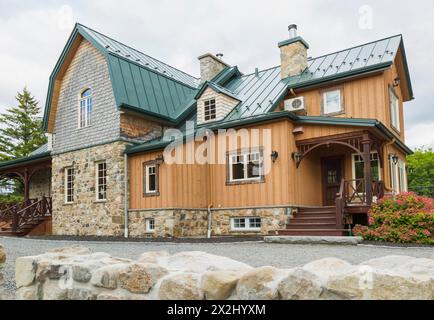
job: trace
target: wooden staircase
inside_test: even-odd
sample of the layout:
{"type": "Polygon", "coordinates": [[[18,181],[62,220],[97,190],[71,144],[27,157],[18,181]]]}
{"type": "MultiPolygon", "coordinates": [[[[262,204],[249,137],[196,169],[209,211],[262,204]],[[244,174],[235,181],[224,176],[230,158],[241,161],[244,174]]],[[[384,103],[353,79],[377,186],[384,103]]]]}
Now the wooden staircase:
{"type": "Polygon", "coordinates": [[[298,209],[298,211],[286,226],[286,229],[280,230],[278,231],[278,235],[287,236],[344,236],[348,235],[348,230],[337,228],[337,220],[336,207],[303,207],[298,209]]]}
{"type": "Polygon", "coordinates": [[[28,200],[20,204],[13,205],[0,210],[0,236],[14,236],[21,237],[30,234],[36,235],[41,233],[45,233],[50,229],[49,225],[51,224],[52,214],[52,205],[51,198],[42,197],[41,199],[28,200]]]}

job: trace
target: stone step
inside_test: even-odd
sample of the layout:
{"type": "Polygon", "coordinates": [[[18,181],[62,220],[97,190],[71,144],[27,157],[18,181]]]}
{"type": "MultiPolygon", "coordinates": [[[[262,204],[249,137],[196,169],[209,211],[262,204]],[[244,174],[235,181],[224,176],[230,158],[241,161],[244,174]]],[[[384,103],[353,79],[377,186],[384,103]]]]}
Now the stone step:
{"type": "Polygon", "coordinates": [[[357,245],[363,242],[363,239],[360,237],[338,236],[266,236],[263,240],[267,243],[292,244],[316,244],[339,245],[357,245]]]}
{"type": "Polygon", "coordinates": [[[278,233],[279,236],[344,236],[348,234],[348,230],[326,229],[297,229],[291,230],[286,229],[282,230],[279,230],[278,233]]]}

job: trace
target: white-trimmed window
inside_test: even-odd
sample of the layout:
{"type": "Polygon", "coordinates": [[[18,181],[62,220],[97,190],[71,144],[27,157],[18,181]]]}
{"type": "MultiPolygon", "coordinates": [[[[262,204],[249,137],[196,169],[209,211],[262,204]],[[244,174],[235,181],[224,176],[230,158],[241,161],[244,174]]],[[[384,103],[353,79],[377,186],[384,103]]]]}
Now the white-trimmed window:
{"type": "Polygon", "coordinates": [[[74,180],[75,176],[74,168],[70,167],[64,169],[64,173],[65,179],[64,183],[65,183],[64,187],[65,193],[65,203],[73,203],[74,201],[74,180]]]}
{"type": "Polygon", "coordinates": [[[344,107],[342,93],[341,89],[335,89],[333,90],[325,91],[324,90],[322,99],[323,101],[323,114],[326,115],[340,114],[344,111],[344,107]]]}
{"type": "Polygon", "coordinates": [[[204,102],[204,121],[210,121],[216,119],[216,100],[214,99],[210,99],[205,101],[204,102]]]}
{"type": "Polygon", "coordinates": [[[403,160],[399,159],[398,159],[396,163],[392,160],[394,155],[390,155],[389,158],[389,163],[390,183],[391,187],[394,191],[398,193],[403,192],[407,192],[408,188],[407,183],[406,168],[406,164],[403,160]]]}
{"type": "Polygon", "coordinates": [[[146,219],[145,221],[146,225],[146,232],[151,233],[155,232],[155,219],[151,218],[150,219],[146,219]]]}
{"type": "Polygon", "coordinates": [[[100,162],[96,163],[96,200],[99,201],[103,201],[107,199],[107,165],[105,161],[104,162],[100,162]]]}
{"type": "Polygon", "coordinates": [[[399,98],[391,86],[389,90],[390,104],[391,122],[391,126],[400,133],[400,121],[399,102],[399,98]]]}
{"type": "Polygon", "coordinates": [[[80,98],[79,111],[79,115],[78,124],[79,128],[83,128],[91,125],[92,103],[92,93],[90,89],[85,89],[81,94],[80,98]]]}
{"type": "MultiPolygon", "coordinates": [[[[370,158],[371,164],[371,168],[372,180],[376,181],[380,181],[381,179],[381,172],[380,159],[378,154],[379,153],[374,151],[373,153],[372,151],[370,158]]],[[[353,162],[352,160],[353,166],[353,179],[363,179],[364,177],[364,162],[363,157],[358,154],[353,154],[353,162]]]]}
{"type": "Polygon", "coordinates": [[[229,178],[229,182],[252,181],[259,181],[263,179],[263,159],[261,149],[256,151],[248,151],[233,153],[229,154],[229,173],[228,171],[229,178]]]}
{"type": "Polygon", "coordinates": [[[231,218],[231,230],[234,231],[256,231],[256,232],[261,230],[261,218],[257,217],[238,217],[236,218],[231,218]]]}
{"type": "Polygon", "coordinates": [[[159,180],[158,182],[159,176],[159,169],[158,165],[154,162],[145,164],[144,165],[144,195],[151,196],[159,195],[159,180]]]}

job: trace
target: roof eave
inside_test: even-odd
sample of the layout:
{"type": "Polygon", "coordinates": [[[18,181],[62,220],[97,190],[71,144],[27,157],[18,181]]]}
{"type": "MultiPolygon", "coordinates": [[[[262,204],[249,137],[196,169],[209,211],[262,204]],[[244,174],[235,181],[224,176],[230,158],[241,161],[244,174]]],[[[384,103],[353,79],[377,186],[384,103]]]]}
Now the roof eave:
{"type": "Polygon", "coordinates": [[[30,163],[47,159],[47,160],[51,158],[51,152],[45,152],[33,156],[29,156],[16,159],[3,162],[0,162],[0,172],[6,169],[12,168],[18,166],[18,165],[22,165],[26,163],[30,163]]]}

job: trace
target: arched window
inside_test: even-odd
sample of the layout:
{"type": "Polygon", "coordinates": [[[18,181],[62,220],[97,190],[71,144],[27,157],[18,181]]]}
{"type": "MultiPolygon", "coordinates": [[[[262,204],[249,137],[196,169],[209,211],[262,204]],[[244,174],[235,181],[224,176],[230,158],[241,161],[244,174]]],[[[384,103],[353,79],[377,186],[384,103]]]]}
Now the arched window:
{"type": "Polygon", "coordinates": [[[88,126],[91,124],[92,102],[92,94],[91,89],[86,89],[81,93],[79,111],[79,128],[83,128],[88,126]]]}

